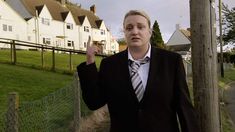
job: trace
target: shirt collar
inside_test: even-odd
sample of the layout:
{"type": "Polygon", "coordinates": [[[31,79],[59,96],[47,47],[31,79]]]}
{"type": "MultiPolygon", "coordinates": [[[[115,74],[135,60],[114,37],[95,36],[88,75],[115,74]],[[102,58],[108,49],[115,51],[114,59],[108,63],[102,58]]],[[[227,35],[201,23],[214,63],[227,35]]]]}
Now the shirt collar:
{"type": "Polygon", "coordinates": [[[129,48],[128,51],[128,60],[136,61],[140,61],[146,58],[146,57],[150,58],[151,54],[151,45],[149,43],[149,47],[147,52],[143,58],[141,59],[135,60],[130,53],[129,48]]]}

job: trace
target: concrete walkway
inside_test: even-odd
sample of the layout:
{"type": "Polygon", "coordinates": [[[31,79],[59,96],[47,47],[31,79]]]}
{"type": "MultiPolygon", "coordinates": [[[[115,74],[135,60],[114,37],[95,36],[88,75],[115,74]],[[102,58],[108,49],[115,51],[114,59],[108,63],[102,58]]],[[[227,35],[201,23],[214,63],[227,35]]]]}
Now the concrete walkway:
{"type": "Polygon", "coordinates": [[[226,107],[228,110],[229,116],[230,114],[231,120],[232,120],[234,125],[235,121],[235,82],[233,82],[229,84],[225,91],[225,99],[224,97],[225,101],[226,107]]]}

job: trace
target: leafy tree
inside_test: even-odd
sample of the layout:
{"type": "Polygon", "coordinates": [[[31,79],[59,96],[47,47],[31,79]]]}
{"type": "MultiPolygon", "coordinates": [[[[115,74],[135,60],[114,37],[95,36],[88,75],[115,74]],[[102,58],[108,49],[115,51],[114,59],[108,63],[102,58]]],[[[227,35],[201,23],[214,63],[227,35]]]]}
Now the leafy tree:
{"type": "Polygon", "coordinates": [[[223,39],[226,44],[227,43],[231,42],[235,43],[235,7],[234,7],[231,9],[229,9],[227,5],[223,4],[222,10],[223,16],[223,21],[222,19],[223,25],[223,32],[224,30],[223,39]]]}
{"type": "Polygon", "coordinates": [[[159,26],[157,21],[155,21],[153,25],[153,29],[152,27],[153,30],[152,35],[150,39],[150,42],[152,46],[161,48],[165,48],[163,39],[162,38],[161,32],[160,31],[159,26]]]}

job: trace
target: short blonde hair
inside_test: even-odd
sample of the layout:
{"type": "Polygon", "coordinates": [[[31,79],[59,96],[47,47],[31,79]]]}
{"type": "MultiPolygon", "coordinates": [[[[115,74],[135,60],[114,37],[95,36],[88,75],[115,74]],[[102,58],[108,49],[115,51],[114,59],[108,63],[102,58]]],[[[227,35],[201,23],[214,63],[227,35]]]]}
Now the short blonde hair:
{"type": "Polygon", "coordinates": [[[124,28],[125,20],[128,16],[137,15],[144,16],[142,17],[146,18],[147,22],[148,20],[148,25],[150,29],[151,23],[150,18],[147,14],[147,13],[141,10],[130,10],[130,11],[126,13],[123,21],[123,26],[124,28]]]}

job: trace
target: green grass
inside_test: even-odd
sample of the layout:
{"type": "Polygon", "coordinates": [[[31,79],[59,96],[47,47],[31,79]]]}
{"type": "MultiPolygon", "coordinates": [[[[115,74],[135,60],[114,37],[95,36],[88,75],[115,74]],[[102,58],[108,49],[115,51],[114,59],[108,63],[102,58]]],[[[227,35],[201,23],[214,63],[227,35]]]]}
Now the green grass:
{"type": "MultiPolygon", "coordinates": [[[[24,106],[21,103],[26,101],[27,102],[34,102],[43,98],[49,94],[54,92],[72,83],[73,77],[71,73],[76,72],[76,66],[82,62],[84,62],[87,56],[83,55],[73,54],[72,56],[73,72],[69,71],[69,54],[55,54],[56,72],[51,72],[52,62],[52,56],[51,52],[45,52],[44,57],[44,68],[41,67],[41,53],[38,51],[31,51],[17,50],[17,61],[16,65],[11,65],[10,50],[0,50],[0,81],[1,79],[0,88],[0,116],[6,111],[7,105],[7,97],[10,92],[17,92],[20,98],[20,106],[24,106]],[[60,74],[65,73],[67,74],[60,74]]],[[[63,109],[59,116],[54,114],[59,112],[52,112],[48,118],[51,117],[50,122],[53,122],[54,127],[52,128],[57,128],[59,131],[67,129],[67,126],[71,125],[72,115],[71,115],[73,108],[68,109],[68,102],[64,102],[63,100],[56,106],[51,105],[47,108],[54,110],[55,107],[58,107],[58,109],[63,109]]],[[[90,113],[83,101],[82,100],[81,105],[82,110],[81,111],[83,116],[84,116],[90,113]]],[[[42,115],[40,109],[43,107],[39,106],[38,110],[34,111],[34,114],[38,115],[42,115]]],[[[97,57],[96,63],[99,67],[102,57],[97,57]]],[[[43,118],[43,116],[39,116],[34,119],[39,119],[43,118]]]]}
{"type": "Polygon", "coordinates": [[[6,109],[7,97],[8,93],[13,92],[18,92],[20,96],[20,101],[31,101],[39,99],[58,89],[70,84],[73,79],[73,77],[68,75],[61,74],[45,71],[27,68],[19,66],[17,66],[6,64],[0,64],[0,81],[1,79],[0,88],[0,112],[6,109]]]}
{"type": "MultiPolygon", "coordinates": [[[[224,132],[234,132],[235,130],[235,128],[233,128],[231,119],[227,111],[225,106],[221,106],[222,123],[223,131],[224,132]]],[[[226,70],[224,75],[226,76],[223,78],[220,77],[219,80],[219,85],[220,91],[227,90],[225,89],[228,84],[233,81],[235,81],[235,69],[233,68],[229,70],[226,70]]],[[[223,96],[222,94],[221,96],[223,96]]]]}
{"type": "MultiPolygon", "coordinates": [[[[39,51],[32,51],[22,50],[18,50],[16,51],[17,59],[17,65],[21,65],[38,69],[42,69],[41,54],[41,52],[39,51]]],[[[55,56],[55,67],[56,71],[64,73],[70,73],[69,56],[69,54],[65,53],[56,53],[55,56]]],[[[72,54],[72,69],[73,67],[72,73],[76,70],[76,66],[82,62],[83,62],[86,60],[86,56],[83,54],[72,54]]],[[[50,51],[45,51],[44,54],[44,69],[49,70],[51,70],[52,66],[52,52],[50,51]]],[[[11,61],[10,50],[0,50],[0,62],[5,63],[11,63],[11,61]]],[[[99,67],[102,57],[96,57],[96,63],[99,67]]]]}

